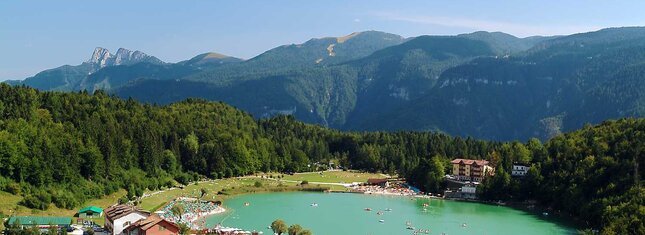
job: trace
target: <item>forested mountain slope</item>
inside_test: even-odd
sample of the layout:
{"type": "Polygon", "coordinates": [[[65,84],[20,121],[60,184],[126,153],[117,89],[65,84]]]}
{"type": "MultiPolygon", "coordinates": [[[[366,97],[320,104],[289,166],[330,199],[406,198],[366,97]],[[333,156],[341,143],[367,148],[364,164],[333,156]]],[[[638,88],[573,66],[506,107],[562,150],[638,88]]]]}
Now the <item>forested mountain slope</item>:
{"type": "Polygon", "coordinates": [[[80,83],[89,75],[103,68],[122,65],[131,65],[139,63],[164,64],[164,62],[153,56],[151,56],[139,51],[132,51],[123,48],[119,48],[116,54],[112,54],[106,49],[97,46],[89,60],[79,65],[73,66],[69,65],[65,65],[57,68],[46,70],[24,80],[19,83],[25,85],[43,90],[49,90],[68,91],[77,90],[80,83]]]}
{"type": "Polygon", "coordinates": [[[54,205],[63,208],[73,208],[90,198],[97,198],[123,188],[136,195],[147,189],[153,190],[206,177],[215,178],[243,175],[261,171],[295,172],[317,170],[309,167],[310,163],[336,161],[341,165],[353,169],[401,174],[413,184],[427,192],[442,192],[442,178],[450,169],[449,160],[456,158],[488,159],[497,169],[495,176],[486,181],[481,189],[483,198],[493,200],[513,200],[534,199],[544,205],[574,216],[585,223],[584,227],[601,228],[609,234],[643,234],[643,178],[638,167],[645,164],[644,150],[645,119],[625,119],[605,122],[596,127],[588,126],[579,131],[555,137],[543,145],[535,138],[525,144],[518,142],[492,142],[428,132],[375,132],[361,133],[343,132],[297,121],[292,116],[280,116],[269,119],[255,120],[249,114],[222,103],[192,99],[163,106],[154,106],[108,96],[103,91],[94,94],[76,93],[42,92],[29,88],[0,84],[0,149],[0,190],[23,196],[22,204],[31,208],[44,209],[54,205]],[[513,162],[521,162],[532,167],[526,182],[511,180],[509,175],[513,162]]]}
{"type": "Polygon", "coordinates": [[[544,42],[522,55],[505,58],[480,58],[447,70],[441,76],[437,84],[427,95],[385,115],[364,121],[358,129],[396,130],[401,129],[431,130],[437,129],[456,135],[468,135],[490,139],[524,139],[531,137],[549,138],[560,132],[580,128],[585,123],[597,123],[607,119],[623,117],[644,117],[645,81],[643,74],[645,67],[645,29],[611,29],[559,38],[544,42]]]}
{"type": "MultiPolygon", "coordinates": [[[[248,112],[256,118],[285,114],[294,115],[298,120],[343,130],[376,130],[395,131],[402,130],[437,131],[455,135],[497,140],[525,140],[535,137],[545,140],[560,133],[580,128],[585,123],[598,123],[606,119],[645,116],[643,69],[645,45],[645,27],[625,27],[564,36],[519,38],[499,32],[478,32],[453,36],[422,36],[405,39],[397,35],[373,31],[359,32],[343,37],[332,37],[313,39],[303,43],[277,47],[246,61],[213,53],[199,55],[189,60],[173,64],[144,62],[124,65],[114,65],[116,59],[97,60],[77,66],[68,66],[44,72],[22,83],[45,90],[89,90],[104,89],[109,93],[150,103],[165,104],[193,97],[225,102],[248,112]],[[94,67],[103,65],[98,71],[92,71],[94,67]]],[[[98,59],[106,53],[95,53],[98,59]]]]}
{"type": "MultiPolygon", "coordinates": [[[[385,112],[424,95],[433,87],[443,70],[478,57],[496,55],[485,42],[460,37],[440,36],[423,36],[408,40],[404,43],[378,51],[365,58],[334,65],[301,67],[282,71],[260,72],[237,77],[231,77],[215,75],[219,70],[201,74],[199,79],[188,77],[191,82],[161,82],[142,81],[118,89],[114,92],[122,97],[131,97],[148,102],[163,102],[175,101],[190,97],[198,97],[226,102],[249,112],[256,117],[265,117],[277,114],[292,114],[302,121],[343,129],[352,129],[352,121],[359,122],[365,115],[378,116],[378,112],[385,112]],[[212,74],[211,80],[206,80],[205,74],[212,74]],[[204,88],[195,90],[199,86],[204,88]]],[[[244,66],[246,62],[235,66],[244,66]]]]}

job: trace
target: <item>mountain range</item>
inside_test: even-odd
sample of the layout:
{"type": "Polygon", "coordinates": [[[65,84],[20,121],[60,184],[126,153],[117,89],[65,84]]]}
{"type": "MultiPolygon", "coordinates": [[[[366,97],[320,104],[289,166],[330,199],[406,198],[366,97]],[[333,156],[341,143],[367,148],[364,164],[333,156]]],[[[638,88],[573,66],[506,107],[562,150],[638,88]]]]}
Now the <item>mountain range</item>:
{"type": "Polygon", "coordinates": [[[44,90],[72,91],[101,89],[125,98],[130,97],[150,103],[164,104],[194,97],[226,102],[244,110],[259,118],[281,114],[292,115],[301,120],[343,130],[373,130],[394,131],[407,130],[444,132],[449,134],[496,140],[525,140],[532,137],[547,139],[564,131],[576,129],[587,123],[596,123],[612,118],[645,116],[645,27],[626,27],[555,37],[532,37],[520,38],[500,32],[477,32],[452,36],[421,36],[409,38],[377,31],[356,32],[346,36],[312,39],[301,44],[279,46],[248,60],[212,53],[206,53],[178,63],[167,63],[138,51],[119,49],[115,55],[102,48],[97,48],[88,61],[76,66],[65,66],[44,71],[15,84],[21,84],[44,90]]]}

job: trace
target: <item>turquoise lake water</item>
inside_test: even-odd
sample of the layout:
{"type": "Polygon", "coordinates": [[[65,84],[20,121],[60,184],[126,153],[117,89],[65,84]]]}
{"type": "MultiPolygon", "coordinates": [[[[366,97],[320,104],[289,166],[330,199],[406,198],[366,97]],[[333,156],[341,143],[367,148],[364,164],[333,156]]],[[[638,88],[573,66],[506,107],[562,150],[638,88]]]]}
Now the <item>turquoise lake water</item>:
{"type": "Polygon", "coordinates": [[[225,226],[261,231],[265,234],[273,234],[267,226],[276,219],[283,219],[288,225],[298,224],[318,235],[333,234],[357,234],[376,235],[413,234],[406,227],[408,222],[417,229],[428,229],[430,234],[462,235],[471,234],[509,235],[522,234],[530,235],[545,234],[575,234],[576,230],[556,221],[549,221],[550,218],[507,207],[449,200],[355,194],[335,193],[289,192],[287,193],[271,193],[243,195],[224,201],[227,212],[206,218],[206,226],[215,226],[218,222],[225,226]],[[423,207],[424,202],[428,204],[424,212],[423,207]],[[244,202],[249,202],[250,206],[244,206],[244,202]],[[377,211],[383,211],[383,215],[378,215],[377,211]],[[317,202],[317,208],[310,205],[317,202]],[[369,207],[373,211],[365,211],[369,207]],[[388,207],[392,211],[385,211],[388,207]]]}

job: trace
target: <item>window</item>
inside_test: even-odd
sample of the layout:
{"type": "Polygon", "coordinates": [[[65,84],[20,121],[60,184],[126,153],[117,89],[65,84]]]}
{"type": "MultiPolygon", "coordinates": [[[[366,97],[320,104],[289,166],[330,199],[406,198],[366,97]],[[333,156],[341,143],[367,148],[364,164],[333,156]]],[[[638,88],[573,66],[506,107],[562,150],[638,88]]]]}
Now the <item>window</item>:
{"type": "Polygon", "coordinates": [[[124,223],[123,226],[124,227],[126,227],[132,223],[129,221],[128,221],[124,223]]]}

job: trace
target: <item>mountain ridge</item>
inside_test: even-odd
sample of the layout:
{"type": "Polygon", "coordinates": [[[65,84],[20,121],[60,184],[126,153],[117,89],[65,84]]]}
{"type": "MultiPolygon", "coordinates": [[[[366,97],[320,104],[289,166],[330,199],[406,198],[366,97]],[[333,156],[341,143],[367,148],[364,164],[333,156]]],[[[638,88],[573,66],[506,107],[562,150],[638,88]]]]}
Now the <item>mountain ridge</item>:
{"type": "MultiPolygon", "coordinates": [[[[421,36],[408,38],[377,31],[356,32],[345,36],[316,38],[297,44],[278,46],[248,60],[242,60],[218,54],[202,54],[178,63],[157,64],[141,63],[105,67],[90,75],[84,75],[71,90],[106,90],[124,98],[130,97],[147,102],[163,104],[194,97],[223,101],[240,108],[259,118],[283,114],[293,115],[300,120],[343,130],[380,130],[391,131],[424,130],[445,132],[449,134],[496,140],[527,139],[533,137],[547,139],[561,132],[575,129],[588,122],[595,123],[610,118],[645,116],[641,72],[645,60],[645,27],[608,29],[571,35],[547,37],[536,36],[521,38],[500,32],[476,32],[451,36],[421,36]]],[[[73,74],[73,70],[56,72],[73,74]]],[[[51,74],[52,81],[60,74],[51,74]]]]}
{"type": "Polygon", "coordinates": [[[111,54],[109,50],[101,47],[96,47],[89,60],[86,61],[86,63],[95,64],[102,68],[109,66],[126,65],[144,62],[156,64],[164,64],[164,62],[154,56],[150,56],[140,51],[131,51],[127,49],[123,48],[119,48],[116,54],[111,54]]]}

